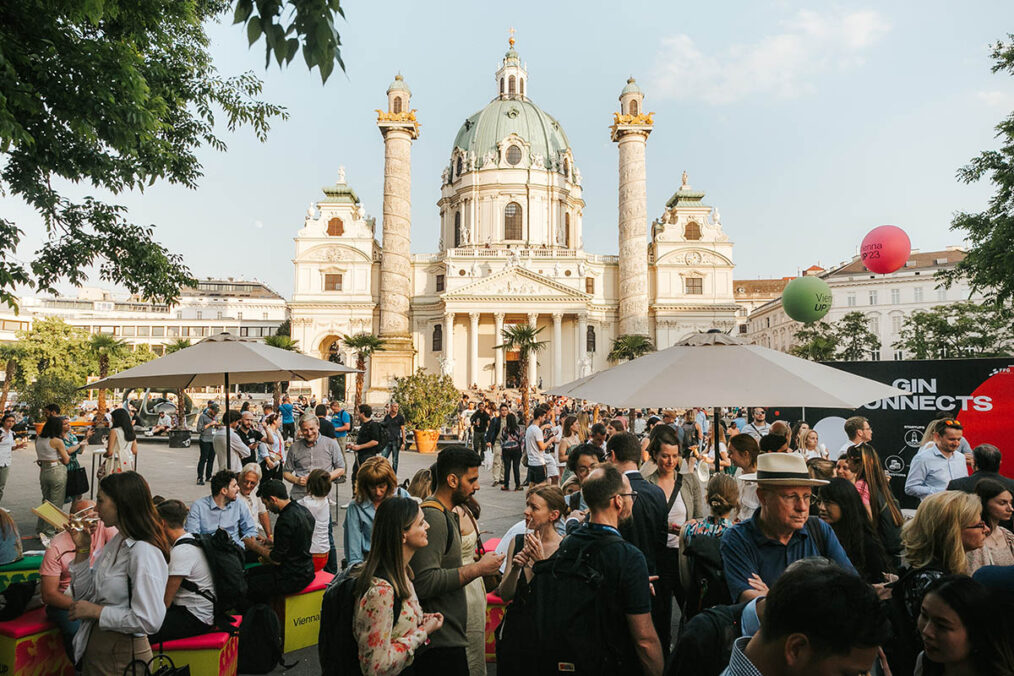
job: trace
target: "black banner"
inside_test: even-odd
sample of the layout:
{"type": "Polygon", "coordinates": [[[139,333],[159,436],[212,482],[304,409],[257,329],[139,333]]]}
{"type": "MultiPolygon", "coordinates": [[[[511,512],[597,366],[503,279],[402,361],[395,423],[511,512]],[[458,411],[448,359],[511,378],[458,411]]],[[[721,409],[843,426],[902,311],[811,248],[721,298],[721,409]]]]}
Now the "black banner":
{"type": "Polygon", "coordinates": [[[827,365],[909,391],[910,395],[873,402],[856,410],[812,408],[803,409],[788,407],[769,407],[769,420],[780,419],[793,422],[804,418],[817,432],[833,458],[847,441],[843,428],[844,419],[858,414],[869,419],[873,432],[872,442],[891,478],[892,489],[904,508],[915,508],[919,501],[904,494],[904,484],[912,459],[920,447],[926,425],[941,413],[954,417],[962,423],[965,437],[973,448],[980,443],[993,443],[1003,452],[1002,474],[1014,477],[1014,445],[1009,441],[1011,424],[1014,420],[1014,358],[989,358],[985,359],[890,361],[829,362],[827,365]]]}

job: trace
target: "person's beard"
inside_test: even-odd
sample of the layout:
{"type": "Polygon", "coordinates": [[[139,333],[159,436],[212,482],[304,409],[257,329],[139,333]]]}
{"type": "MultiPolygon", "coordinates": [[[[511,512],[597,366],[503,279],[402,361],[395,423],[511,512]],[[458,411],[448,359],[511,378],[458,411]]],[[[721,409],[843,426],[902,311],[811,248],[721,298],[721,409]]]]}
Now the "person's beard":
{"type": "Polygon", "coordinates": [[[452,494],[452,504],[455,506],[466,503],[471,496],[471,492],[461,484],[459,483],[452,494]]]}

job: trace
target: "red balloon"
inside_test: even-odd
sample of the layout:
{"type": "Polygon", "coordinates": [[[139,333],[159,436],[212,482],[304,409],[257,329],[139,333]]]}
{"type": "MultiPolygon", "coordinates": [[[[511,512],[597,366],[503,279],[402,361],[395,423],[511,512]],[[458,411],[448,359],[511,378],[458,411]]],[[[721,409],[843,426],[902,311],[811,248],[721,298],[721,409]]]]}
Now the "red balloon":
{"type": "Polygon", "coordinates": [[[860,253],[862,261],[868,270],[875,273],[886,274],[894,272],[904,266],[911,254],[911,242],[905,231],[894,225],[884,225],[875,228],[868,233],[862,241],[860,253]]]}

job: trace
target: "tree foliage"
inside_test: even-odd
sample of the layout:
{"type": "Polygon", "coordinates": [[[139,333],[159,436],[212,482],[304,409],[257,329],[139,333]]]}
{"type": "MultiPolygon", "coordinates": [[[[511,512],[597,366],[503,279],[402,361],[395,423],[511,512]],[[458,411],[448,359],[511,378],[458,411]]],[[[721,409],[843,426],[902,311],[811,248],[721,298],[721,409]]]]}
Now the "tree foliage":
{"type": "Polygon", "coordinates": [[[507,326],[502,329],[501,335],[503,343],[493,348],[508,351],[517,351],[519,356],[518,362],[521,384],[521,398],[522,410],[525,421],[530,420],[529,409],[529,391],[531,385],[529,381],[529,364],[531,359],[535,359],[538,352],[546,347],[548,341],[540,341],[538,337],[543,328],[538,328],[526,323],[507,326]]]}
{"type": "Polygon", "coordinates": [[[794,345],[790,348],[789,353],[795,356],[815,361],[829,361],[834,359],[837,346],[834,327],[824,321],[804,324],[794,335],[794,345]]]}
{"type": "Polygon", "coordinates": [[[944,305],[939,305],[925,311],[917,311],[906,317],[894,348],[903,350],[914,359],[931,359],[1010,356],[1014,351],[1011,335],[1012,323],[1006,314],[994,306],[965,301],[944,305]]]}
{"type": "MultiPolygon", "coordinates": [[[[73,199],[65,193],[69,184],[84,184],[94,190],[115,194],[147,187],[160,180],[194,189],[203,173],[196,154],[203,145],[225,150],[218,126],[231,131],[246,125],[263,141],[273,120],[288,117],[283,108],[258,99],[263,85],[252,73],[223,77],[212,63],[206,26],[230,10],[229,0],[113,0],[53,3],[42,0],[8,0],[0,4],[0,194],[26,202],[44,222],[44,244],[34,254],[18,251],[24,227],[10,218],[0,218],[0,238],[7,254],[0,259],[0,300],[15,305],[14,288],[21,284],[52,293],[60,281],[80,285],[95,265],[101,278],[154,301],[173,302],[182,286],[196,283],[182,259],[153,240],[154,226],[129,222],[124,207],[91,195],[73,199]]],[[[252,42],[263,34],[270,52],[278,53],[281,38],[286,59],[293,57],[293,41],[302,41],[306,61],[326,78],[338,57],[338,38],[333,19],[340,10],[337,0],[237,0],[234,17],[245,22],[252,42]],[[291,21],[282,27],[282,15],[291,10],[291,21]]]]}
{"type": "Polygon", "coordinates": [[[78,388],[78,383],[71,379],[63,376],[57,372],[48,371],[23,388],[19,390],[19,401],[27,406],[29,414],[34,421],[45,421],[44,407],[50,404],[56,404],[64,412],[68,412],[82,400],[81,392],[78,388]]]}
{"type": "Polygon", "coordinates": [[[795,345],[790,349],[790,353],[796,356],[816,361],[842,360],[847,361],[869,360],[872,353],[880,349],[881,341],[870,329],[868,320],[862,312],[855,311],[847,314],[832,324],[823,321],[805,324],[795,334],[795,345]]]}
{"type": "Polygon", "coordinates": [[[608,356],[608,360],[614,362],[627,361],[635,359],[656,350],[655,346],[649,337],[645,335],[635,334],[625,334],[614,339],[608,356]]]}
{"type": "Polygon", "coordinates": [[[413,375],[393,378],[392,400],[399,404],[401,412],[412,427],[421,430],[440,429],[456,411],[459,394],[450,375],[430,374],[420,367],[413,375]]]}
{"type": "Polygon", "coordinates": [[[343,344],[356,352],[356,367],[359,371],[356,375],[355,395],[354,406],[357,411],[362,402],[366,364],[366,360],[375,352],[385,348],[385,340],[366,332],[352,335],[343,335],[341,339],[343,344]]]}
{"type": "Polygon", "coordinates": [[[95,372],[93,359],[89,346],[89,335],[82,329],[71,326],[61,319],[54,317],[37,318],[30,329],[18,333],[19,339],[17,344],[22,352],[19,367],[13,383],[20,391],[41,376],[53,375],[71,381],[78,386],[84,385],[89,375],[95,372]]]}
{"type": "MultiPolygon", "coordinates": [[[[967,278],[973,290],[981,292],[991,304],[1010,308],[1010,300],[1014,295],[1014,113],[1011,113],[995,127],[996,137],[1000,143],[999,149],[983,151],[958,171],[958,179],[965,183],[974,183],[987,176],[996,189],[985,210],[978,213],[958,213],[952,221],[951,229],[963,232],[970,245],[966,257],[951,269],[939,273],[947,286],[960,279],[967,278]]],[[[1007,41],[998,41],[992,47],[993,73],[1004,71],[1014,75],[1014,34],[1008,34],[1007,41]]]]}

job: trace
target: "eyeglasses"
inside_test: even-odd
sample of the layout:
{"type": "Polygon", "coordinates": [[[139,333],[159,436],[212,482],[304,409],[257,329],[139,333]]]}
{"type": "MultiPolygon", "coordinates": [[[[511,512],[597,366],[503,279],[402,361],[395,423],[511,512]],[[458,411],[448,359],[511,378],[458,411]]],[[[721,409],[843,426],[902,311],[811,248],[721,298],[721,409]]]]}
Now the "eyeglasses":
{"type": "Polygon", "coordinates": [[[985,531],[989,528],[985,521],[981,521],[976,524],[964,527],[965,529],[972,530],[976,530],[976,529],[985,531]]]}
{"type": "Polygon", "coordinates": [[[616,495],[619,497],[630,497],[632,501],[636,499],[638,494],[637,491],[632,491],[628,493],[620,493],[616,495]]]}

